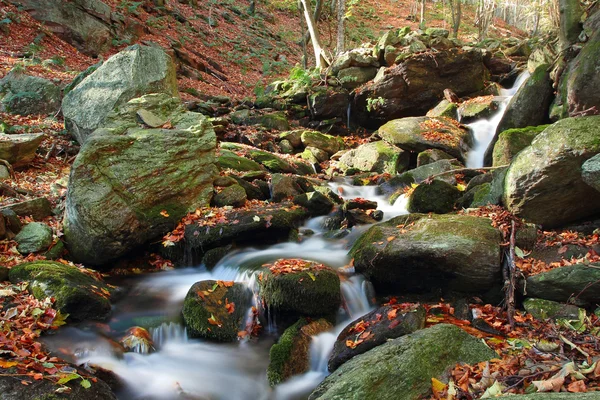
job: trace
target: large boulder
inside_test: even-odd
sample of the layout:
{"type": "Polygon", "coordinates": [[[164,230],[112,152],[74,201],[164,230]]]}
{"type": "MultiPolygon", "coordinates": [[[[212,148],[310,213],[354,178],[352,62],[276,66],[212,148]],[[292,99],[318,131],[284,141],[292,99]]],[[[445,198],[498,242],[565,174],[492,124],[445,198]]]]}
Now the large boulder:
{"type": "MultiPolygon", "coordinates": [[[[292,173],[302,175],[309,175],[315,172],[309,164],[304,161],[294,157],[284,157],[278,154],[259,149],[252,146],[230,142],[221,142],[220,147],[222,155],[224,150],[235,152],[238,156],[242,156],[261,165],[270,171],[276,173],[292,173]]],[[[244,162],[242,165],[253,165],[244,162]]]]}
{"type": "Polygon", "coordinates": [[[65,125],[70,134],[81,144],[85,143],[92,132],[101,126],[106,117],[112,110],[134,98],[150,93],[165,93],[175,97],[178,96],[175,65],[170,57],[159,47],[135,45],[125,49],[108,60],[66,95],[62,103],[62,109],[65,120],[65,125]]]}
{"type": "Polygon", "coordinates": [[[61,90],[60,88],[44,78],[17,73],[13,71],[0,80],[0,110],[2,111],[25,116],[33,114],[47,115],[57,113],[60,108],[61,96],[61,90]]]}
{"type": "Polygon", "coordinates": [[[344,328],[338,336],[328,363],[328,368],[331,373],[344,363],[356,356],[364,353],[391,340],[414,332],[425,327],[426,310],[421,306],[411,307],[404,309],[398,305],[385,305],[353,321],[344,328]]]}
{"type": "Polygon", "coordinates": [[[182,314],[187,330],[191,337],[198,337],[223,342],[232,342],[237,340],[239,332],[245,328],[244,324],[248,309],[251,305],[251,292],[244,284],[231,282],[208,280],[198,282],[191,286],[184,301],[182,314]]]}
{"type": "Polygon", "coordinates": [[[209,121],[201,114],[186,111],[179,100],[163,94],[155,94],[132,100],[107,116],[102,129],[97,130],[82,148],[72,167],[66,201],[64,231],[69,250],[74,259],[92,265],[100,265],[117,258],[140,245],[169,231],[188,212],[209,204],[212,196],[214,178],[217,174],[215,159],[216,136],[209,121]],[[170,129],[139,127],[139,113],[146,114],[169,122],[170,129]]]}
{"type": "Polygon", "coordinates": [[[293,376],[307,372],[310,368],[310,347],[313,337],[320,333],[333,329],[333,325],[325,319],[319,319],[312,322],[303,318],[293,325],[286,329],[276,344],[271,347],[269,355],[270,361],[267,371],[267,379],[272,386],[276,385],[288,379],[293,376]]]}
{"type": "Polygon", "coordinates": [[[461,160],[465,159],[472,142],[472,135],[469,129],[451,119],[442,117],[435,118],[423,117],[408,117],[390,121],[379,128],[378,134],[383,140],[404,150],[415,152],[421,152],[428,149],[439,149],[461,160]]]}
{"type": "Polygon", "coordinates": [[[530,126],[539,126],[549,121],[548,110],[553,97],[552,82],[548,70],[548,65],[542,65],[537,67],[534,73],[526,79],[524,83],[510,101],[503,116],[499,123],[494,137],[487,149],[484,158],[485,165],[491,165],[494,147],[500,133],[506,130],[516,128],[524,128],[530,126]]]}
{"type": "Polygon", "coordinates": [[[352,108],[353,117],[360,125],[375,128],[390,120],[410,116],[423,115],[430,109],[436,105],[442,97],[444,89],[450,89],[458,95],[462,96],[482,90],[488,73],[483,63],[483,53],[476,49],[467,50],[451,49],[432,53],[426,53],[414,54],[398,64],[385,71],[384,76],[373,84],[364,86],[358,89],[353,101],[352,108]],[[374,99],[382,99],[376,108],[366,106],[374,99]]]}
{"type": "Polygon", "coordinates": [[[69,320],[78,321],[93,319],[102,320],[109,316],[111,309],[110,297],[112,289],[93,274],[85,272],[74,266],[50,261],[35,261],[14,266],[9,272],[9,278],[12,283],[24,281],[29,281],[28,290],[38,299],[43,300],[47,297],[55,297],[55,306],[62,314],[69,314],[69,320]]]}
{"type": "Polygon", "coordinates": [[[527,278],[525,287],[528,295],[542,299],[560,302],[571,302],[577,305],[584,306],[592,306],[600,303],[600,270],[598,265],[589,266],[581,264],[556,268],[527,278]]]}
{"type": "Polygon", "coordinates": [[[18,134],[8,135],[0,132],[0,158],[10,163],[14,168],[18,168],[26,166],[35,158],[36,152],[45,136],[43,133],[27,134],[18,134]]]}
{"type": "Polygon", "coordinates": [[[361,172],[368,172],[387,173],[394,175],[405,170],[409,166],[410,154],[395,146],[384,141],[377,141],[361,145],[355,149],[350,150],[343,154],[338,163],[337,166],[342,172],[348,175],[361,172]]]}
{"type": "Polygon", "coordinates": [[[517,154],[531,144],[534,138],[545,129],[548,125],[541,125],[539,126],[531,126],[523,128],[519,128],[509,129],[500,133],[493,149],[492,158],[492,166],[496,167],[500,166],[509,165],[517,154]]]}
{"type": "Polygon", "coordinates": [[[515,157],[508,170],[505,183],[504,203],[511,212],[533,223],[540,224],[548,228],[556,227],[588,217],[600,212],[600,193],[584,181],[581,175],[582,164],[600,152],[600,116],[585,117],[564,119],[548,127],[534,139],[531,145],[523,150],[515,157]]]}
{"type": "Polygon", "coordinates": [[[492,226],[489,219],[470,216],[445,214],[439,215],[412,214],[407,216],[400,216],[373,226],[359,238],[350,251],[357,272],[362,273],[371,280],[378,293],[426,292],[436,288],[449,289],[468,293],[473,292],[483,293],[494,286],[500,278],[502,253],[500,245],[502,240],[500,232],[492,226]]]}
{"type": "Polygon", "coordinates": [[[455,186],[449,183],[435,179],[430,183],[422,183],[410,194],[407,208],[410,213],[427,213],[431,212],[439,214],[447,213],[453,210],[455,203],[461,195],[460,190],[455,186]]]}
{"type": "Polygon", "coordinates": [[[427,397],[431,389],[431,378],[439,378],[458,363],[472,364],[496,358],[496,353],[479,340],[473,337],[454,325],[440,324],[390,341],[352,359],[344,364],[322,382],[311,395],[308,400],[350,399],[407,400],[415,400],[427,397]]]}

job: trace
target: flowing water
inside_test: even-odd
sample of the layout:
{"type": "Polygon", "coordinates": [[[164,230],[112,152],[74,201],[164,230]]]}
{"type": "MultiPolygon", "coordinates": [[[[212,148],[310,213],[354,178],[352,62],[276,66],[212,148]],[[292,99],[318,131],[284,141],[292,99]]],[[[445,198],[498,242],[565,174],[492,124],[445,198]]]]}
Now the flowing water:
{"type": "Polygon", "coordinates": [[[506,89],[502,89],[500,95],[496,98],[500,103],[498,109],[493,115],[486,119],[481,119],[466,125],[472,130],[474,138],[474,145],[472,149],[468,154],[466,162],[466,167],[471,168],[480,168],[484,166],[484,156],[487,149],[494,137],[497,128],[506,110],[507,105],[520,87],[530,75],[527,71],[519,75],[512,88],[506,89]]]}

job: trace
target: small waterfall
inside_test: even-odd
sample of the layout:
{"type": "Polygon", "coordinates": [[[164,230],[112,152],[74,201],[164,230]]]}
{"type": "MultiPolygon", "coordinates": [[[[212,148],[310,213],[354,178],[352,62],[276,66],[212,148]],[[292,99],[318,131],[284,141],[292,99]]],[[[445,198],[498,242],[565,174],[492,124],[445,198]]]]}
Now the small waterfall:
{"type": "Polygon", "coordinates": [[[169,342],[181,342],[183,343],[188,341],[187,331],[185,327],[178,323],[172,322],[164,322],[159,326],[154,328],[150,328],[150,334],[155,345],[160,348],[169,342]]]}
{"type": "Polygon", "coordinates": [[[500,98],[502,99],[498,109],[493,115],[486,119],[481,119],[466,125],[472,130],[475,142],[473,148],[468,152],[466,163],[466,167],[471,168],[478,168],[483,167],[485,153],[488,147],[494,138],[498,126],[506,110],[508,104],[517,91],[529,76],[529,72],[525,71],[519,75],[512,88],[508,89],[502,89],[500,98]]]}
{"type": "Polygon", "coordinates": [[[349,102],[347,109],[347,121],[346,126],[349,131],[351,128],[351,116],[352,102],[349,102]]]}

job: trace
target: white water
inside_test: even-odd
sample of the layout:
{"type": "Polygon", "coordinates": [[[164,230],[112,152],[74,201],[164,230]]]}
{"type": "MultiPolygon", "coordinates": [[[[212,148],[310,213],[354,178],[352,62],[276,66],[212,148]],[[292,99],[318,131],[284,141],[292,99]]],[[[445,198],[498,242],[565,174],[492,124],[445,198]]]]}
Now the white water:
{"type": "MultiPolygon", "coordinates": [[[[311,367],[309,372],[291,379],[272,390],[267,383],[266,372],[269,360],[268,352],[274,340],[265,326],[266,333],[259,340],[228,344],[219,344],[188,338],[184,328],[177,323],[167,322],[150,331],[156,350],[153,354],[122,353],[108,335],[84,329],[72,328],[63,329],[57,337],[49,341],[50,348],[71,348],[77,361],[98,365],[113,371],[125,381],[129,391],[120,395],[124,399],[173,399],[178,398],[256,400],[305,399],[316,386],[328,375],[327,362],[338,334],[349,322],[372,310],[373,287],[363,278],[347,268],[341,278],[342,306],[340,310],[340,322],[333,330],[314,336],[310,351],[311,367]]],[[[110,324],[114,330],[125,330],[133,325],[136,317],[175,316],[179,314],[183,300],[191,285],[202,280],[231,280],[244,283],[251,289],[256,290],[254,270],[263,264],[277,259],[298,257],[321,262],[333,268],[345,267],[349,262],[348,250],[352,242],[365,227],[358,227],[343,239],[325,239],[322,235],[323,217],[308,220],[304,228],[314,230],[315,234],[299,243],[283,243],[261,249],[253,248],[233,252],[222,259],[211,273],[201,267],[164,272],[146,277],[136,284],[127,298],[118,305],[110,324]]],[[[347,199],[358,197],[377,201],[386,218],[407,213],[401,200],[390,206],[382,196],[377,195],[374,187],[355,187],[339,182],[331,187],[347,199]]]]}
{"type": "Polygon", "coordinates": [[[487,119],[481,119],[466,125],[472,130],[474,138],[474,146],[468,154],[466,162],[466,168],[480,168],[484,166],[484,156],[487,149],[494,137],[497,128],[506,110],[507,105],[520,87],[529,76],[529,72],[525,71],[519,75],[512,88],[506,89],[502,89],[500,95],[496,98],[501,101],[498,110],[491,116],[487,119]]]}

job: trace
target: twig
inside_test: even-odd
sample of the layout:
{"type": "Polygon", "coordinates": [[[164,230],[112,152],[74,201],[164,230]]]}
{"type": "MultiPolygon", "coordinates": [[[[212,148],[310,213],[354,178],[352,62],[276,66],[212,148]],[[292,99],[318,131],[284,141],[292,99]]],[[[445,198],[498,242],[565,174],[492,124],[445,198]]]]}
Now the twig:
{"type": "Polygon", "coordinates": [[[56,147],[56,143],[53,143],[50,149],[44,158],[44,161],[47,162],[51,155],[54,151],[56,147]]]}

